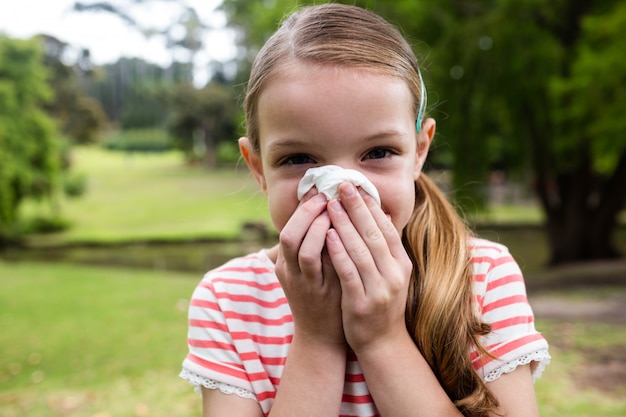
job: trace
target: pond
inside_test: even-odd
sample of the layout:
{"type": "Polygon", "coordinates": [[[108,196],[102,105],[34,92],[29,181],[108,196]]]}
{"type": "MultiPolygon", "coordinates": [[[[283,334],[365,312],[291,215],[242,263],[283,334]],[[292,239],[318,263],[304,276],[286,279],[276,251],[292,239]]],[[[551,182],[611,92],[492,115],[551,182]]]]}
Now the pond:
{"type": "Polygon", "coordinates": [[[0,251],[0,258],[9,261],[35,261],[80,263],[94,265],[128,267],[161,270],[170,270],[196,272],[200,274],[234,257],[259,250],[264,247],[269,247],[274,243],[257,240],[253,241],[215,240],[199,240],[184,242],[139,242],[119,244],[97,244],[69,245],[49,247],[18,247],[6,248],[0,251]]]}

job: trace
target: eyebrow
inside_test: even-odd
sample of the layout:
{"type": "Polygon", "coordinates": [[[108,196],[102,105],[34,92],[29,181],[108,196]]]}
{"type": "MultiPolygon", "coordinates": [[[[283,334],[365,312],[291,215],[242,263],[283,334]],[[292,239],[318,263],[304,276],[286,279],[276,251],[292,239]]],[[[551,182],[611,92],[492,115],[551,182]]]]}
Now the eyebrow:
{"type": "MultiPolygon", "coordinates": [[[[300,147],[304,148],[317,146],[309,141],[300,140],[292,138],[285,138],[276,140],[269,144],[267,149],[269,153],[277,152],[294,147],[300,147]]],[[[363,138],[363,143],[373,142],[390,138],[394,138],[407,136],[406,133],[393,129],[389,129],[378,132],[363,138]]]]}
{"type": "Polygon", "coordinates": [[[269,144],[267,150],[269,154],[274,153],[281,152],[285,149],[289,149],[295,147],[300,147],[315,146],[307,141],[303,141],[291,138],[283,139],[276,140],[269,144]]]}
{"type": "Polygon", "coordinates": [[[390,129],[388,130],[384,130],[382,131],[366,137],[364,139],[365,142],[367,142],[386,139],[394,137],[402,137],[407,136],[407,132],[402,132],[394,129],[390,129]]]}

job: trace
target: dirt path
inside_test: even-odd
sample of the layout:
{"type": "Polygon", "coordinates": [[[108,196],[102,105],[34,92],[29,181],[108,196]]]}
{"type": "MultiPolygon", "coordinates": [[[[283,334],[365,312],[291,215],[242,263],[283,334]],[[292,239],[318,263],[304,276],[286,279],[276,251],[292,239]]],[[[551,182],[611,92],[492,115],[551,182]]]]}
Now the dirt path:
{"type": "MultiPolygon", "coordinates": [[[[556,348],[575,349],[567,335],[577,323],[609,324],[619,332],[626,332],[626,262],[619,262],[579,267],[575,266],[552,271],[541,277],[529,277],[529,300],[537,318],[560,322],[559,335],[548,342],[556,348]]],[[[578,385],[598,389],[608,393],[626,393],[626,346],[622,345],[599,346],[593,349],[586,348],[581,351],[587,362],[582,372],[574,377],[578,385]]]]}
{"type": "Polygon", "coordinates": [[[585,300],[575,300],[557,295],[545,295],[535,294],[530,296],[530,302],[536,316],[540,318],[569,321],[567,322],[578,321],[601,322],[622,325],[626,325],[626,296],[622,294],[613,296],[609,296],[605,299],[598,298],[585,300]]]}

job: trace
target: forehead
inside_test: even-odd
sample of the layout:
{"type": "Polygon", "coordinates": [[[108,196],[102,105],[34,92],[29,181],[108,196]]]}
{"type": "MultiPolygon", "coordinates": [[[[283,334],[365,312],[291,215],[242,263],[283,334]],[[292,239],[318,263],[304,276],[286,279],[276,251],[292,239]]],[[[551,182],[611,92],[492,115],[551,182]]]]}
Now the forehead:
{"type": "Polygon", "coordinates": [[[389,131],[400,131],[409,133],[415,122],[413,99],[411,92],[405,81],[397,77],[385,75],[370,71],[342,66],[314,65],[295,63],[285,67],[267,83],[260,95],[258,105],[258,123],[261,145],[268,140],[280,139],[319,138],[334,138],[338,140],[345,138],[367,137],[389,131]]]}
{"type": "MultiPolygon", "coordinates": [[[[395,74],[391,74],[375,67],[367,66],[324,64],[312,62],[305,62],[295,59],[289,59],[275,68],[265,81],[259,94],[257,104],[260,108],[272,101],[267,97],[281,92],[285,96],[295,96],[297,92],[308,89],[312,99],[320,98],[316,93],[323,90],[328,99],[337,99],[346,94],[351,94],[356,97],[367,98],[378,90],[382,96],[391,89],[402,90],[402,94],[407,93],[411,107],[415,105],[415,98],[408,82],[395,74]]],[[[398,108],[399,112],[404,109],[398,108]]]]}

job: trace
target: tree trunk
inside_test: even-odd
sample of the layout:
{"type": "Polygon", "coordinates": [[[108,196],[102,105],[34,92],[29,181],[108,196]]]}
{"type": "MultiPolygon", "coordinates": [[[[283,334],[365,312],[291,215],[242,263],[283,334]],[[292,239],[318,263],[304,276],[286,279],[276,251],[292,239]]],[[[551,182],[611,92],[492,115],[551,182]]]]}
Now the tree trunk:
{"type": "Polygon", "coordinates": [[[626,194],[626,148],[622,153],[617,167],[609,179],[602,181],[596,178],[591,168],[590,155],[584,146],[581,150],[581,163],[576,172],[560,176],[555,182],[538,184],[538,188],[547,218],[546,228],[551,251],[550,264],[555,265],[575,262],[618,258],[620,254],[614,243],[614,232],[618,224],[618,214],[624,206],[626,194]]]}
{"type": "Polygon", "coordinates": [[[205,162],[205,166],[210,169],[213,169],[217,167],[217,142],[214,136],[214,123],[206,121],[203,124],[203,130],[205,146],[205,153],[204,158],[205,162]]]}

